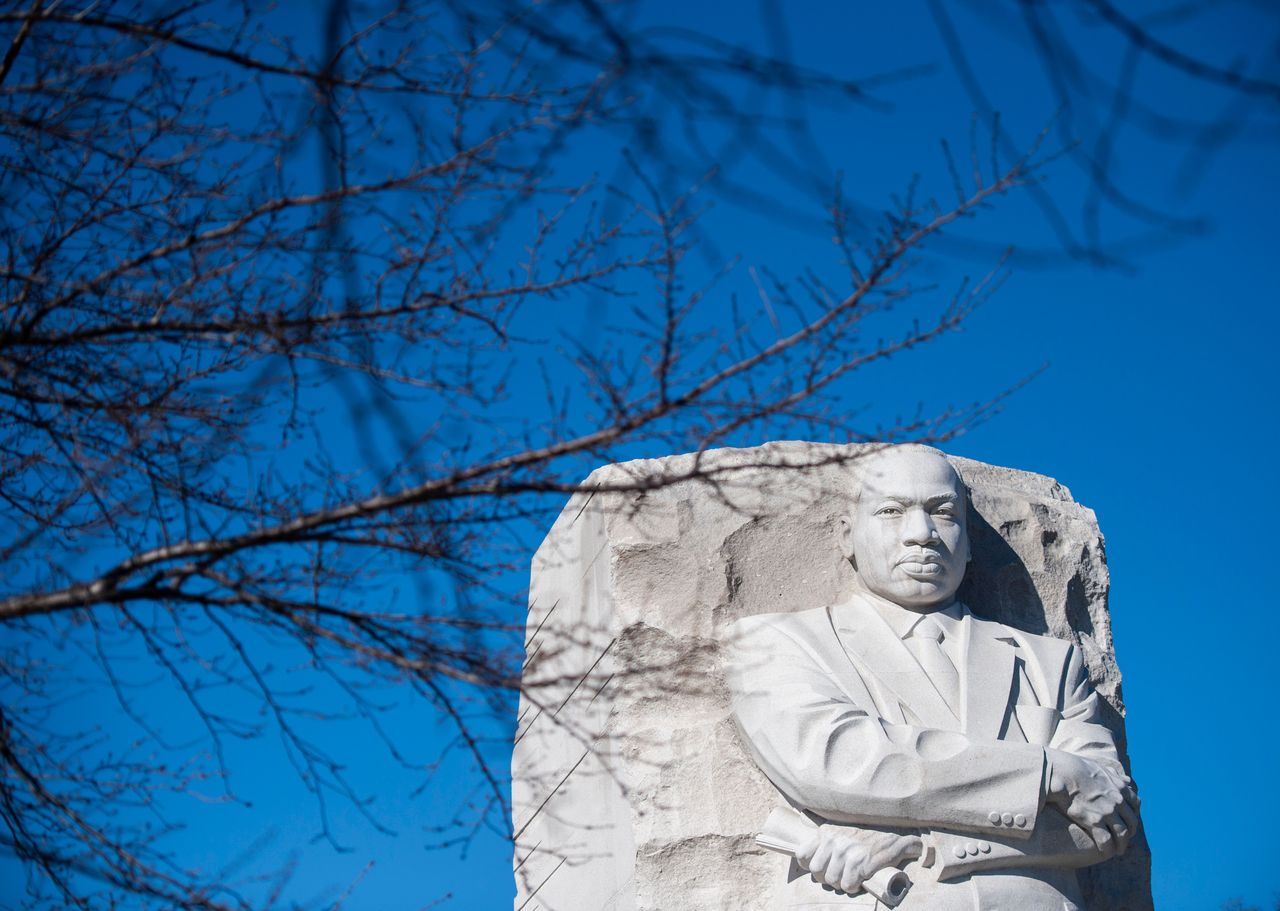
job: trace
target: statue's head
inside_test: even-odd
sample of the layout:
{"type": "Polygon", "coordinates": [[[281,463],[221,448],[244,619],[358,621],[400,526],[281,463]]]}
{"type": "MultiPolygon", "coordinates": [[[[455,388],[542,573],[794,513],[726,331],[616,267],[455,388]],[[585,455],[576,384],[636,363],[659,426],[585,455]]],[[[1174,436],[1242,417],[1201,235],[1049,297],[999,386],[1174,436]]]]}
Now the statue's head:
{"type": "Polygon", "coordinates": [[[970,553],[967,531],[967,493],[963,482],[943,453],[930,447],[910,444],[889,447],[855,461],[858,479],[849,515],[841,520],[841,547],[851,561],[862,589],[900,606],[922,612],[950,605],[962,581],[970,553]]]}

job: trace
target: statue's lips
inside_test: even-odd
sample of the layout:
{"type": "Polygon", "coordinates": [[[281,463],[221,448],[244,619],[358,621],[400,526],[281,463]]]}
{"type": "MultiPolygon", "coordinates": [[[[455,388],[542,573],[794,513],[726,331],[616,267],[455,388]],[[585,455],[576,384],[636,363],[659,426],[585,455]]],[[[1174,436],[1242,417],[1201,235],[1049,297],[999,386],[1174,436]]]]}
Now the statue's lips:
{"type": "Polygon", "coordinates": [[[946,568],[940,556],[935,554],[912,554],[904,557],[897,562],[897,567],[909,576],[916,576],[924,578],[937,576],[945,572],[946,568]]]}

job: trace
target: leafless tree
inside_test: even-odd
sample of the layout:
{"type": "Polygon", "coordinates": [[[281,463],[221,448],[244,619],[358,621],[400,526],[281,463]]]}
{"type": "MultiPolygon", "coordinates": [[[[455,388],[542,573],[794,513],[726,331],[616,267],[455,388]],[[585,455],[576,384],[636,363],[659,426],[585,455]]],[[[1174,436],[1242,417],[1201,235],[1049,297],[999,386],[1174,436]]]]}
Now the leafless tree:
{"type": "Polygon", "coordinates": [[[340,732],[362,724],[394,760],[428,778],[444,757],[413,755],[398,736],[390,692],[447,721],[480,789],[433,827],[443,843],[506,824],[503,720],[519,682],[520,576],[535,533],[595,464],[773,435],[944,439],[985,414],[990,403],[859,429],[854,406],[836,396],[858,368],[920,346],[955,328],[999,283],[1000,269],[938,301],[912,283],[911,266],[934,239],[1012,189],[1035,184],[1036,149],[1007,153],[1004,134],[964,166],[948,159],[954,198],[910,192],[870,227],[831,182],[828,215],[845,267],[838,280],[812,273],[789,282],[754,274],[758,300],[722,326],[725,275],[689,265],[706,188],[744,193],[711,157],[667,152],[658,137],[674,121],[690,135],[769,144],[771,127],[744,114],[743,93],[864,104],[878,81],[837,78],[701,36],[632,29],[619,10],[589,1],[326,4],[315,36],[284,11],[232,3],[33,2],[0,11],[0,153],[3,322],[0,326],[0,499],[6,591],[0,603],[0,845],[25,865],[29,906],[239,908],[286,904],[285,876],[195,867],[166,844],[191,799],[234,799],[227,758],[239,742],[275,739],[317,802],[320,831],[337,843],[328,815],[336,799],[367,810],[368,786],[347,776],[340,732]],[[107,693],[117,720],[82,719],[66,708],[82,693],[107,693]]]}
{"type": "MultiPolygon", "coordinates": [[[[998,118],[999,86],[992,84],[972,50],[975,29],[999,31],[1010,48],[1031,48],[1034,52],[1021,91],[1038,91],[1047,109],[1058,110],[1054,131],[1082,182],[1082,193],[1051,193],[1043,186],[1029,188],[1031,197],[1057,242],[1057,248],[1021,246],[1023,263],[1081,262],[1108,268],[1135,268],[1143,254],[1213,229],[1207,212],[1183,212],[1183,205],[1217,156],[1235,142],[1270,148],[1280,140],[1280,13],[1274,4],[1213,0],[1158,4],[1141,9],[1108,0],[1012,0],[1000,2],[926,0],[929,12],[946,52],[950,71],[964,88],[976,115],[998,118]],[[1169,171],[1168,192],[1157,198],[1134,188],[1134,176],[1154,166],[1169,171]],[[1159,151],[1158,160],[1136,160],[1127,149],[1134,135],[1159,151]],[[1239,39],[1224,45],[1207,37],[1221,32],[1239,39]],[[1253,56],[1241,53],[1249,38],[1256,44],[1253,56]]],[[[996,122],[996,142],[1006,154],[1018,144],[1014,133],[996,122]]],[[[982,252],[983,245],[969,243],[965,252],[982,252]]]]}

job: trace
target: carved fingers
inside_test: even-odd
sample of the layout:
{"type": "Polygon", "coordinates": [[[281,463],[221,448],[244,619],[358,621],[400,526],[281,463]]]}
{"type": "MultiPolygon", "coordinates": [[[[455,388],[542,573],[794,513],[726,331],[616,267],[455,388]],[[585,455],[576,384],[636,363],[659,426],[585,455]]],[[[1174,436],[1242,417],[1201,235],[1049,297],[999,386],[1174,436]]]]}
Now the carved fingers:
{"type": "Polygon", "coordinates": [[[846,826],[824,826],[820,827],[814,838],[795,855],[798,864],[809,872],[814,880],[849,894],[855,894],[861,890],[864,882],[878,871],[887,867],[897,867],[907,861],[919,856],[923,849],[923,842],[918,836],[904,835],[846,826]]]}
{"type": "Polygon", "coordinates": [[[1123,854],[1140,825],[1137,811],[1140,803],[1131,780],[1121,772],[1107,770],[1113,779],[1121,798],[1117,804],[1113,816],[1108,823],[1109,830],[1115,838],[1117,854],[1123,854]]]}
{"type": "Polygon", "coordinates": [[[1132,782],[1122,771],[1063,751],[1046,750],[1049,760],[1048,800],[1055,804],[1073,821],[1090,834],[1100,850],[1106,855],[1123,854],[1140,825],[1138,814],[1140,802],[1132,782]]]}

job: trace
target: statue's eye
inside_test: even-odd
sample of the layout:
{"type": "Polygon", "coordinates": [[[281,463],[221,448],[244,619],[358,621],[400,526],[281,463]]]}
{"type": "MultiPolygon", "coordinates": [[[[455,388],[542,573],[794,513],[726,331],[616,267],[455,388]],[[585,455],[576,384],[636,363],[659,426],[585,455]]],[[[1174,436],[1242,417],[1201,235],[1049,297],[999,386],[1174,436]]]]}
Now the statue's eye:
{"type": "Polygon", "coordinates": [[[886,505],[877,510],[876,515],[890,517],[900,516],[903,513],[901,507],[892,505],[886,505]]]}

